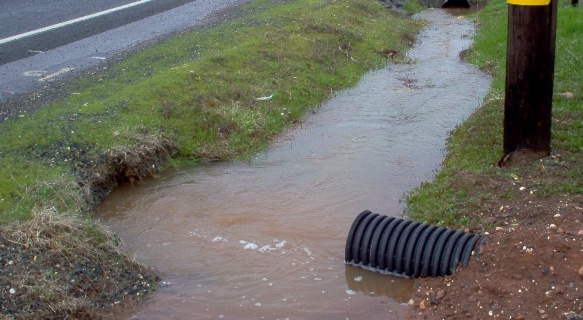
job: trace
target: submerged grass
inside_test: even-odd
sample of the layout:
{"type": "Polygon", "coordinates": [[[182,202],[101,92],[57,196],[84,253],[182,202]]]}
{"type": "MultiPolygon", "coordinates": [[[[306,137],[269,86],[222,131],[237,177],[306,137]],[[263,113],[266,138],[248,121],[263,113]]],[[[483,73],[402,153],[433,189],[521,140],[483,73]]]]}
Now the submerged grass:
{"type": "Polygon", "coordinates": [[[498,199],[511,199],[521,197],[517,190],[495,188],[497,182],[505,183],[519,178],[537,187],[532,196],[541,198],[583,193],[583,75],[581,71],[583,43],[580,33],[583,28],[583,10],[579,7],[570,7],[566,1],[559,2],[557,24],[556,57],[554,83],[552,138],[553,157],[522,167],[501,170],[495,165],[503,153],[502,145],[507,21],[507,3],[501,0],[491,0],[486,7],[475,15],[479,27],[474,45],[466,59],[494,76],[492,87],[482,107],[451,132],[447,145],[447,154],[441,170],[431,182],[424,183],[407,195],[407,215],[416,220],[455,227],[467,226],[476,223],[476,214],[484,210],[484,203],[498,199]]]}
{"type": "MultiPolygon", "coordinates": [[[[165,146],[152,152],[182,160],[229,159],[248,155],[264,147],[271,137],[287,126],[301,121],[302,116],[336,91],[355,85],[361,75],[368,70],[383,66],[389,58],[381,53],[388,49],[404,53],[420,27],[419,23],[386,9],[376,0],[290,1],[258,0],[242,8],[239,18],[222,24],[185,33],[142,51],[121,62],[71,84],[67,89],[72,94],[25,117],[5,121],[0,128],[0,222],[28,219],[32,208],[49,206],[68,211],[73,201],[64,196],[56,201],[54,193],[38,187],[57,180],[75,182],[90,190],[76,190],[86,196],[99,188],[106,194],[108,181],[95,177],[119,170],[111,167],[126,160],[143,156],[144,141],[154,137],[165,146]]],[[[139,164],[147,168],[119,177],[118,172],[110,179],[115,182],[134,181],[157,170],[160,162],[146,160],[139,164]]],[[[93,199],[85,199],[85,207],[94,203],[93,199]]],[[[416,7],[411,1],[407,7],[416,7]]]]}

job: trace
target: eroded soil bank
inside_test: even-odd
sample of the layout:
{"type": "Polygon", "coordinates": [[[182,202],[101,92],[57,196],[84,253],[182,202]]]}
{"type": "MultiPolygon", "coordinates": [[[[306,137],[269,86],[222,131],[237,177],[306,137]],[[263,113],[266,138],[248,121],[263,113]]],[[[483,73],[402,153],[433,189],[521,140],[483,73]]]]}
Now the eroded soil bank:
{"type": "Polygon", "coordinates": [[[412,307],[410,315],[412,319],[485,319],[491,317],[506,319],[562,319],[577,320],[583,318],[583,197],[579,195],[566,195],[560,198],[551,197],[541,199],[532,195],[539,191],[540,179],[553,179],[551,172],[566,164],[556,154],[523,171],[523,175],[511,181],[503,179],[489,181],[468,173],[459,178],[459,188],[470,188],[479,194],[481,190],[498,190],[501,195],[504,190],[515,189],[525,195],[511,200],[501,198],[484,201],[481,206],[483,210],[474,214],[483,224],[469,227],[472,231],[487,234],[486,228],[490,229],[488,244],[484,246],[480,258],[470,262],[467,268],[450,277],[417,280],[415,294],[410,303],[412,307]]]}

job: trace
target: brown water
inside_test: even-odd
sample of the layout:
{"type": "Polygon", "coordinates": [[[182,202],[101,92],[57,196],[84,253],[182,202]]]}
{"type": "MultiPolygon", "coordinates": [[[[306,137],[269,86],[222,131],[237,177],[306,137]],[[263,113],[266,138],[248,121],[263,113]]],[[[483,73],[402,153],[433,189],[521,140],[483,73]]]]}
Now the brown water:
{"type": "Polygon", "coordinates": [[[352,221],[363,209],[394,216],[402,212],[404,205],[400,200],[404,192],[431,178],[442,160],[444,143],[449,131],[480,104],[488,89],[490,79],[475,68],[459,61],[459,52],[471,45],[472,22],[466,19],[458,19],[440,10],[427,10],[418,16],[430,22],[409,55],[414,63],[389,66],[365,76],[357,87],[340,93],[328,101],[299,128],[284,133],[270,150],[260,154],[250,163],[224,162],[168,172],[159,178],[144,185],[120,188],[105,200],[98,213],[124,241],[129,252],[139,261],[160,271],[164,280],[153,301],[133,318],[140,319],[400,319],[413,289],[412,280],[391,277],[344,264],[344,245],[352,221]]]}

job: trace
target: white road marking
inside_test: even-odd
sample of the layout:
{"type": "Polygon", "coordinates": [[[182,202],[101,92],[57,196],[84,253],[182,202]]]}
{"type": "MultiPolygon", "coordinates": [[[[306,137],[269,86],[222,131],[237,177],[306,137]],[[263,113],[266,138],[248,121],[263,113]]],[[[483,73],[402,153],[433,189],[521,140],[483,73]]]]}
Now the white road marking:
{"type": "Polygon", "coordinates": [[[51,30],[57,29],[61,27],[67,26],[78,22],[85,21],[90,19],[108,14],[114,12],[146,3],[154,0],[141,0],[135,2],[118,7],[113,8],[82,17],[70,20],[49,26],[17,35],[2,39],[0,39],[0,44],[2,44],[17,40],[34,35],[51,30]]]}
{"type": "Polygon", "coordinates": [[[39,71],[33,70],[31,71],[27,71],[23,73],[24,76],[33,77],[39,77],[43,76],[44,73],[46,73],[46,71],[39,71]]]}
{"type": "Polygon", "coordinates": [[[44,76],[37,81],[47,81],[54,77],[74,70],[74,68],[63,68],[57,72],[44,76]]]}

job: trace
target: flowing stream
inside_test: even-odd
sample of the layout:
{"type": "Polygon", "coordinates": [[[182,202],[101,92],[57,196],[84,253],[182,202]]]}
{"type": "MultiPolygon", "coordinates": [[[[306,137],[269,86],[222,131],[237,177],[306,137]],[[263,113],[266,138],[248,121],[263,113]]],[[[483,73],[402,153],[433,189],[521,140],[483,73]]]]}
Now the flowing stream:
{"type": "Polygon", "coordinates": [[[392,65],[366,75],[356,87],[339,93],[325,103],[298,128],[284,132],[270,150],[260,154],[251,162],[217,162],[188,169],[172,170],[143,185],[120,187],[104,201],[96,212],[123,240],[129,252],[140,262],[160,270],[163,280],[153,300],[132,318],[141,319],[401,319],[413,290],[413,281],[380,274],[344,264],[344,244],[353,219],[365,209],[388,215],[399,215],[405,207],[401,200],[405,192],[432,178],[443,158],[443,149],[448,132],[480,105],[489,88],[490,78],[472,66],[460,61],[459,53],[470,46],[474,26],[472,20],[455,17],[440,9],[429,9],[417,16],[429,22],[409,54],[412,63],[392,65]]]}

